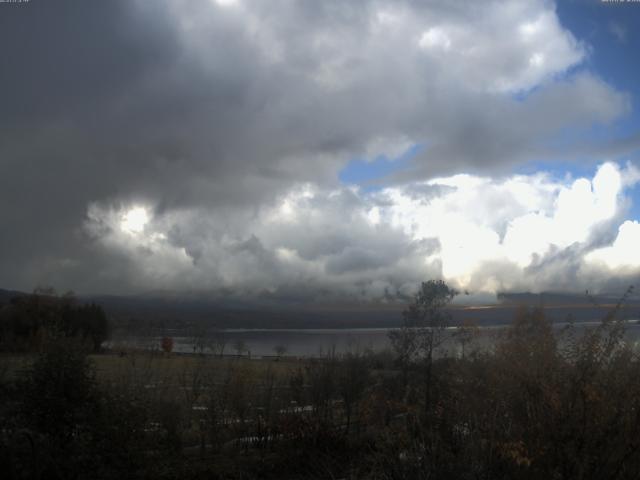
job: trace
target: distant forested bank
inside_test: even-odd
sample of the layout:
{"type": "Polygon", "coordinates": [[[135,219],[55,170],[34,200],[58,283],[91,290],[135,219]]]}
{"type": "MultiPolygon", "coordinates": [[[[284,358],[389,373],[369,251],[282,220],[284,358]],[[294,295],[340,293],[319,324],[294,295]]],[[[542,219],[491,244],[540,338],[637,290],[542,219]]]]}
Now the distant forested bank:
{"type": "MultiPolygon", "coordinates": [[[[135,335],[160,335],[165,331],[171,330],[173,336],[192,336],[194,332],[201,332],[212,329],[299,329],[398,328],[402,323],[402,312],[410,299],[403,303],[398,301],[377,303],[287,302],[225,301],[189,296],[95,296],[71,296],[77,305],[99,305],[108,318],[111,331],[135,335]]],[[[541,293],[537,294],[498,294],[498,304],[478,307],[456,306],[447,308],[451,316],[451,325],[457,325],[472,322],[479,326],[509,325],[521,304],[544,307],[546,317],[553,322],[564,322],[570,319],[577,322],[592,321],[602,318],[617,301],[617,297],[611,295],[592,297],[582,294],[541,293]]],[[[640,298],[630,297],[617,314],[624,319],[640,319],[640,298]]],[[[0,318],[4,307],[18,299],[33,296],[22,292],[0,290],[0,318]]],[[[47,293],[46,288],[38,294],[47,293]]]]}
{"type": "Polygon", "coordinates": [[[38,289],[31,295],[18,295],[8,298],[5,304],[0,304],[0,351],[39,351],[53,339],[63,338],[73,338],[88,345],[93,351],[99,351],[104,341],[108,339],[110,332],[110,324],[104,309],[95,303],[82,303],[71,293],[58,296],[52,289],[38,289]]]}
{"type": "Polygon", "coordinates": [[[457,293],[441,281],[427,281],[403,311],[399,327],[388,333],[392,349],[377,353],[356,348],[342,354],[328,352],[320,358],[296,361],[279,357],[261,361],[205,355],[175,356],[169,345],[157,352],[130,351],[123,355],[92,354],[95,346],[90,333],[73,329],[71,318],[89,318],[89,307],[59,298],[51,303],[19,303],[18,311],[54,312],[42,323],[31,352],[0,355],[0,470],[3,478],[78,479],[152,478],[157,479],[435,479],[635,479],[640,469],[640,360],[636,346],[625,342],[625,323],[620,315],[631,289],[611,306],[592,329],[577,329],[570,324],[555,332],[544,308],[520,306],[508,327],[502,330],[491,350],[474,350],[479,326],[465,321],[455,332],[461,349],[455,356],[441,355],[446,332],[453,319],[448,306],[457,293]]]}

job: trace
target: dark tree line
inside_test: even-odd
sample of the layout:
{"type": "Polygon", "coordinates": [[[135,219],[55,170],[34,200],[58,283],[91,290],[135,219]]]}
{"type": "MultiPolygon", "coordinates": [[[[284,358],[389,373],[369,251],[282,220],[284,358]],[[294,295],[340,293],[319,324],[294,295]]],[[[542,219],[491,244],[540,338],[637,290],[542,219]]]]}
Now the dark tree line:
{"type": "Polygon", "coordinates": [[[78,338],[88,343],[94,351],[99,351],[103,342],[109,337],[109,323],[106,315],[102,307],[93,303],[87,304],[80,303],[71,292],[58,297],[52,289],[36,289],[33,294],[14,297],[4,306],[0,305],[0,344],[3,350],[30,350],[39,349],[48,339],[57,337],[78,338]]]}

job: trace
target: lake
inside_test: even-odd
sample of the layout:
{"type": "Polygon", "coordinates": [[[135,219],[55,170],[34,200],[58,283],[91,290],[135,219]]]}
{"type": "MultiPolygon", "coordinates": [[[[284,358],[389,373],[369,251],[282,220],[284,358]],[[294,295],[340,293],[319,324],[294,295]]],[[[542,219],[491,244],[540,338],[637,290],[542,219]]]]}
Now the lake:
{"type": "MultiPolygon", "coordinates": [[[[204,338],[203,345],[210,345],[217,339],[222,339],[225,344],[224,355],[236,355],[236,345],[241,342],[244,347],[244,354],[254,357],[275,356],[275,346],[285,347],[287,356],[308,357],[319,356],[332,350],[338,353],[367,349],[377,352],[389,349],[388,328],[352,328],[350,329],[227,329],[218,331],[215,338],[204,338]]],[[[157,350],[160,344],[160,336],[122,336],[111,340],[108,346],[114,348],[121,346],[157,350]]],[[[479,334],[470,349],[479,349],[490,348],[494,343],[497,336],[506,326],[479,326],[479,334]]],[[[166,333],[174,339],[174,353],[194,353],[194,339],[183,335],[177,331],[166,333]]],[[[626,339],[636,346],[640,340],[640,325],[636,319],[627,322],[626,339]]],[[[442,347],[450,354],[459,354],[461,346],[450,337],[457,331],[456,327],[449,327],[447,331],[447,339],[442,347]]],[[[574,324],[577,331],[596,326],[600,322],[583,322],[574,324]]],[[[554,329],[559,331],[568,324],[562,322],[554,324],[554,329]]],[[[204,352],[211,354],[211,350],[205,347],[204,352]]]]}

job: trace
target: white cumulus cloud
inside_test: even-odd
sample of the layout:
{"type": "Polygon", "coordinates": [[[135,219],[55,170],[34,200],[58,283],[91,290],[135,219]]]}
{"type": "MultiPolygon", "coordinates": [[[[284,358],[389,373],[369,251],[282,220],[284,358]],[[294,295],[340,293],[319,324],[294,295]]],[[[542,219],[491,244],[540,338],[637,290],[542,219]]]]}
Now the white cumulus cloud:
{"type": "Polygon", "coordinates": [[[292,288],[307,289],[308,295],[327,294],[357,298],[392,298],[409,293],[424,279],[440,277],[459,287],[478,292],[525,290],[603,288],[612,277],[631,278],[640,274],[640,257],[637,251],[640,229],[638,222],[623,222],[615,239],[606,233],[617,228],[628,204],[622,179],[632,168],[604,162],[592,178],[555,180],[547,174],[519,175],[498,179],[468,175],[445,177],[367,193],[355,188],[326,189],[314,184],[301,184],[261,210],[235,212],[194,210],[166,211],[148,219],[144,230],[133,236],[121,220],[123,213],[92,205],[86,227],[106,251],[117,252],[129,259],[138,283],[166,289],[176,285],[192,288],[230,288],[246,292],[285,292],[292,288]]]}

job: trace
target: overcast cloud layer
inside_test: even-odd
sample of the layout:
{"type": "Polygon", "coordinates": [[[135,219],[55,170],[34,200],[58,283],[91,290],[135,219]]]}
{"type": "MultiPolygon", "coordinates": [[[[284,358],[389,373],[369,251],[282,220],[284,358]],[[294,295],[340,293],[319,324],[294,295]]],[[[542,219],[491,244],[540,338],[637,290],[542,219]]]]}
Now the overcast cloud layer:
{"type": "Polygon", "coordinates": [[[578,135],[621,118],[631,110],[630,98],[582,66],[592,47],[577,40],[560,24],[552,2],[366,1],[179,1],[45,2],[34,0],[17,8],[1,10],[0,39],[7,47],[0,79],[0,216],[1,220],[0,286],[29,289],[41,283],[84,292],[138,292],[159,289],[226,289],[310,298],[345,295],[356,298],[392,297],[409,294],[422,279],[441,277],[473,291],[614,288],[638,278],[640,224],[623,220],[629,201],[624,192],[639,180],[636,167],[599,157],[604,149],[568,146],[560,133],[578,135]],[[397,170],[382,190],[373,193],[340,184],[337,173],[354,157],[396,156],[415,143],[425,146],[409,165],[397,170]],[[577,156],[603,163],[594,178],[556,180],[543,173],[514,177],[513,168],[533,160],[577,156]]]}

